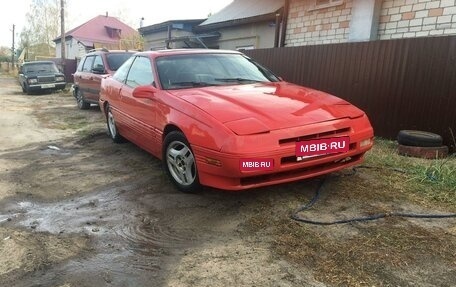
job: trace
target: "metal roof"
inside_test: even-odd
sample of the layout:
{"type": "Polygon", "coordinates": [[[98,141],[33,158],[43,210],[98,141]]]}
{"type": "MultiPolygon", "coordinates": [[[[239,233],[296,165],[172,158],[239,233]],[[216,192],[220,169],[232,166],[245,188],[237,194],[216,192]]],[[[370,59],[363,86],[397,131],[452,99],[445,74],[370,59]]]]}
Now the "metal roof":
{"type": "Polygon", "coordinates": [[[184,20],[171,20],[139,28],[138,30],[142,35],[146,34],[150,34],[156,32],[167,30],[170,25],[174,29],[182,29],[186,28],[186,24],[190,25],[192,27],[197,25],[207,19],[186,19],[184,20]]]}
{"type": "Polygon", "coordinates": [[[212,15],[205,21],[198,26],[203,27],[208,25],[242,19],[256,17],[270,14],[274,14],[280,9],[284,6],[284,0],[234,0],[233,2],[214,15],[212,15]]]}
{"type": "MultiPolygon", "coordinates": [[[[112,37],[112,35],[109,35],[108,30],[112,29],[120,31],[123,38],[136,34],[137,32],[136,30],[114,17],[100,15],[96,17],[75,28],[65,32],[65,38],[69,37],[73,37],[82,43],[86,46],[92,46],[94,42],[101,43],[118,43],[120,37],[112,37]]],[[[61,38],[60,36],[53,40],[55,42],[61,42],[61,38]]]]}

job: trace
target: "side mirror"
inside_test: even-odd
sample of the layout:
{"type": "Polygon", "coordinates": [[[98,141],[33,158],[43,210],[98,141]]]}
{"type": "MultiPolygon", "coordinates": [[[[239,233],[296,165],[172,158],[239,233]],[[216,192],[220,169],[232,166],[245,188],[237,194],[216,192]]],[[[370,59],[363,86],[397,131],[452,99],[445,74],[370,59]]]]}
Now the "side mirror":
{"type": "Polygon", "coordinates": [[[98,74],[105,74],[105,71],[103,67],[93,67],[92,70],[93,73],[98,74]]]}
{"type": "Polygon", "coordinates": [[[157,91],[159,90],[155,87],[151,85],[146,85],[148,86],[140,86],[136,87],[133,91],[133,97],[135,98],[154,99],[155,93],[159,92],[157,91]]]}

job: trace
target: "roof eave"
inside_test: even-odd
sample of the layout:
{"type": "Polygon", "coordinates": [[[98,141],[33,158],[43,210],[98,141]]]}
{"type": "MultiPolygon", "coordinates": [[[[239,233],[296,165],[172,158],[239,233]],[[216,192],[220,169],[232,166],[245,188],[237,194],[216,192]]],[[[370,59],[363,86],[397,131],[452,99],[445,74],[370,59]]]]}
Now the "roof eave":
{"type": "Polygon", "coordinates": [[[275,20],[276,16],[276,15],[280,10],[277,11],[272,13],[260,15],[252,17],[244,18],[240,19],[236,19],[204,25],[199,25],[195,27],[195,32],[201,32],[218,29],[242,25],[244,24],[248,24],[268,21],[275,20]]]}
{"type": "MultiPolygon", "coordinates": [[[[140,34],[144,36],[145,35],[149,34],[168,30],[168,27],[173,24],[193,24],[197,25],[201,23],[207,19],[193,19],[191,20],[172,20],[140,28],[138,30],[140,34]]],[[[172,28],[175,29],[177,28],[172,28]]]]}
{"type": "MultiPolygon", "coordinates": [[[[58,37],[52,40],[53,42],[57,44],[59,42],[61,42],[61,36],[58,37]]],[[[73,37],[72,35],[65,35],[65,40],[66,42],[69,38],[73,38],[73,37]]]]}

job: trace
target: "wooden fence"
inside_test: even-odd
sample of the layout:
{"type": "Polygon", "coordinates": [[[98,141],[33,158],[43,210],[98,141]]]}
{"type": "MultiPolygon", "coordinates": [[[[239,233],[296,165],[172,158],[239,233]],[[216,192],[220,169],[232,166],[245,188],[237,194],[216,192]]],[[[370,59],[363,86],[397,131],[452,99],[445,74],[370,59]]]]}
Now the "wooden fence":
{"type": "Polygon", "coordinates": [[[287,81],[325,91],[347,100],[361,108],[368,114],[377,136],[394,139],[400,129],[416,129],[434,132],[443,136],[446,144],[454,147],[454,138],[452,132],[456,134],[456,36],[439,37],[418,38],[324,45],[263,49],[245,51],[246,54],[269,68],[287,81]]]}
{"type": "Polygon", "coordinates": [[[75,60],[69,59],[65,59],[64,68],[63,70],[62,67],[62,60],[59,58],[51,58],[50,60],[55,62],[59,69],[60,70],[64,73],[67,83],[73,83],[74,81],[73,75],[76,71],[77,65],[77,61],[75,60]]]}

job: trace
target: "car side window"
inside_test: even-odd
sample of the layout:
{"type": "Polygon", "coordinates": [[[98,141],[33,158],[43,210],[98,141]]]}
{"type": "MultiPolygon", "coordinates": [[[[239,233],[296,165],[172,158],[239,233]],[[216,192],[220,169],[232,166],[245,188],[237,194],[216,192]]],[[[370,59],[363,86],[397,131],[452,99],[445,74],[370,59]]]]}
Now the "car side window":
{"type": "Polygon", "coordinates": [[[88,56],[90,57],[87,57],[83,65],[82,71],[86,72],[90,72],[92,68],[92,63],[93,65],[94,57],[92,56],[88,56]]]}
{"type": "Polygon", "coordinates": [[[84,60],[85,62],[86,57],[83,57],[80,61],[77,67],[77,71],[79,72],[83,70],[84,60]]]}
{"type": "Polygon", "coordinates": [[[135,88],[134,87],[146,85],[152,85],[154,81],[151,63],[149,58],[140,56],[137,56],[134,61],[131,67],[129,74],[128,73],[126,84],[131,87],[135,88]]]}
{"type": "Polygon", "coordinates": [[[98,56],[95,56],[93,63],[93,69],[102,70],[104,70],[104,66],[103,61],[101,57],[102,56],[96,55],[98,56]]]}
{"type": "Polygon", "coordinates": [[[131,57],[117,70],[113,76],[114,79],[120,82],[126,83],[125,82],[132,63],[134,59],[134,57],[131,57]]]}

